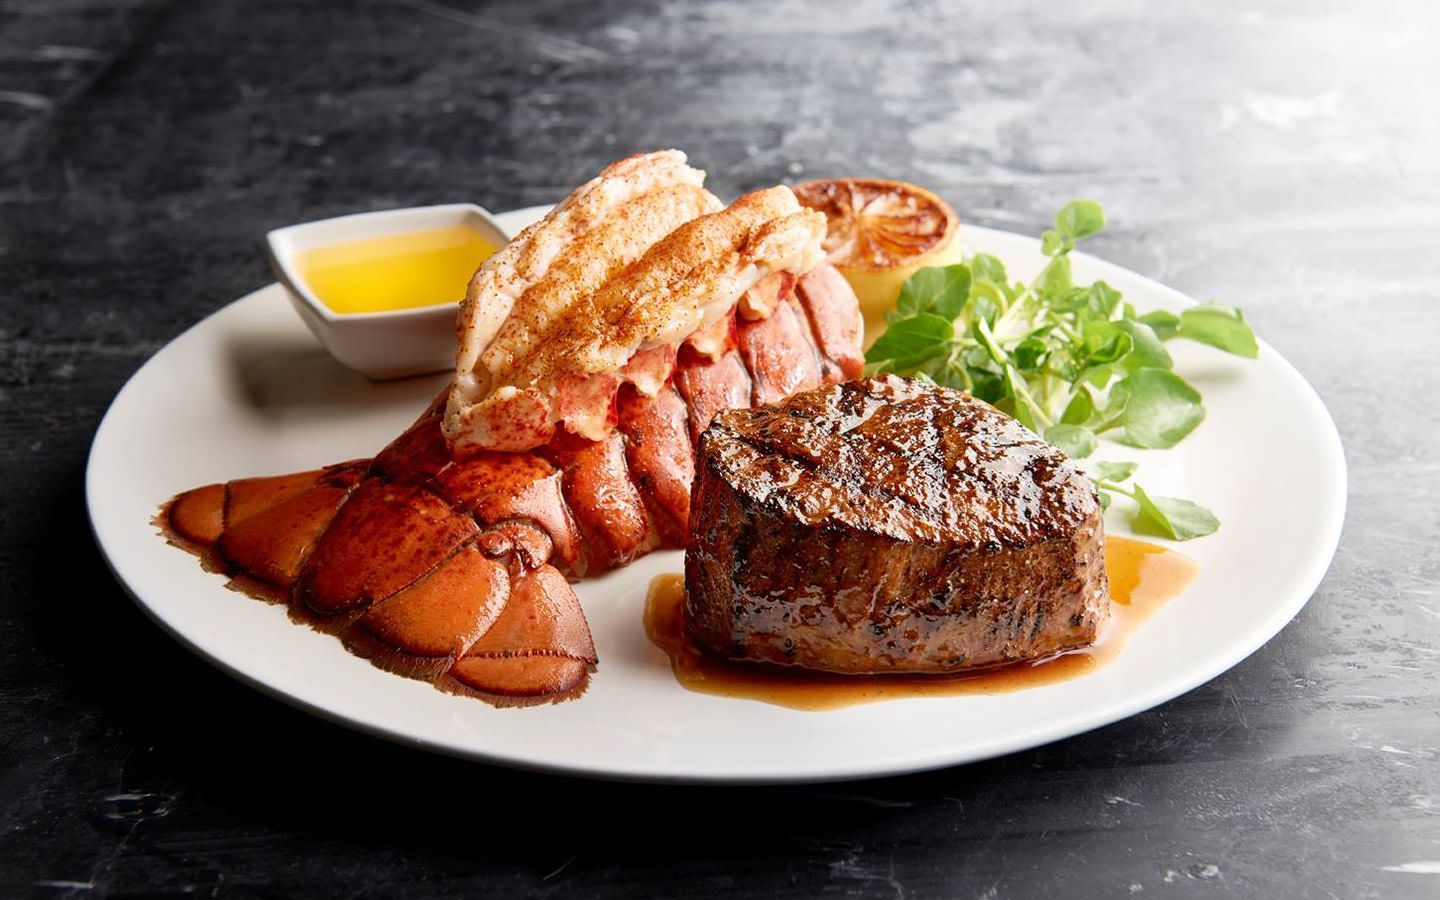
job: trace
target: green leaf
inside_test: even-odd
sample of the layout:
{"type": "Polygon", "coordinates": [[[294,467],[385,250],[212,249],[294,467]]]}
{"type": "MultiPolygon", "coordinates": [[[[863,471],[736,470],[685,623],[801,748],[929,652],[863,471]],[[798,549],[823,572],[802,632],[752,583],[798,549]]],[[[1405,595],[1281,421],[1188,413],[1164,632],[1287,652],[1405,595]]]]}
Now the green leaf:
{"type": "Polygon", "coordinates": [[[1111,391],[1102,405],[1098,405],[1088,422],[1098,432],[1119,426],[1130,397],[1122,392],[1111,391]]]}
{"type": "Polygon", "coordinates": [[[971,315],[975,324],[982,321],[988,326],[993,326],[1000,314],[998,303],[988,297],[981,296],[974,299],[971,305],[971,315]]]}
{"type": "Polygon", "coordinates": [[[1041,291],[1044,296],[1054,298],[1063,297],[1069,291],[1073,284],[1070,264],[1067,256],[1056,256],[1045,269],[1041,291]]]}
{"type": "Polygon", "coordinates": [[[1085,345],[1085,361],[1087,365],[1094,366],[1116,362],[1129,354],[1134,347],[1134,339],[1128,334],[1115,327],[1095,329],[1094,334],[1087,334],[1085,345]]]}
{"type": "Polygon", "coordinates": [[[1137,523],[1150,524],[1171,539],[1184,541],[1213,534],[1219,527],[1219,521],[1210,510],[1189,500],[1148,495],[1139,485],[1134,485],[1134,496],[1138,504],[1137,523]]]}
{"type": "Polygon", "coordinates": [[[969,261],[972,278],[975,282],[986,281],[1002,286],[1007,286],[1007,275],[1003,263],[995,256],[983,253],[977,253],[969,261]]]}
{"type": "Polygon", "coordinates": [[[984,349],[989,355],[990,361],[1003,370],[1011,365],[1009,354],[997,342],[990,327],[989,321],[982,317],[975,320],[970,330],[973,337],[984,349]]]}
{"type": "Polygon", "coordinates": [[[905,281],[901,288],[896,304],[897,310],[906,315],[921,313],[935,313],[946,318],[953,318],[959,315],[969,298],[971,283],[970,269],[964,263],[941,267],[927,267],[919,269],[905,281]]]}
{"type": "MultiPolygon", "coordinates": [[[[1105,363],[1087,368],[1080,373],[1079,378],[1085,383],[1097,389],[1104,389],[1115,375],[1118,367],[1113,363],[1105,363]]],[[[1121,355],[1128,350],[1128,346],[1123,349],[1121,355]]]]}
{"type": "Polygon", "coordinates": [[[1156,334],[1148,325],[1133,320],[1123,319],[1113,323],[1113,327],[1130,337],[1132,342],[1132,350],[1124,357],[1123,364],[1126,369],[1132,371],[1145,368],[1168,369],[1173,368],[1173,360],[1162,342],[1156,334]]]}
{"type": "Polygon", "coordinates": [[[912,377],[924,377],[933,381],[948,380],[949,374],[949,353],[940,353],[928,357],[915,367],[912,377]]]}
{"type": "Polygon", "coordinates": [[[1095,413],[1095,406],[1094,401],[1088,390],[1081,386],[1075,393],[1063,411],[1061,418],[1061,424],[1080,424],[1087,423],[1095,413]]]}
{"type": "Polygon", "coordinates": [[[1095,479],[1118,483],[1128,480],[1138,468],[1138,464],[1133,462],[1115,462],[1103,461],[1095,464],[1095,479]]]}
{"type": "Polygon", "coordinates": [[[1060,210],[1055,219],[1055,227],[1062,235],[1073,240],[1078,240],[1097,233],[1106,227],[1106,221],[1103,209],[1097,201],[1078,199],[1069,202],[1060,210]]]}
{"type": "Polygon", "coordinates": [[[866,362],[894,361],[893,370],[909,368],[930,357],[945,352],[948,344],[954,337],[954,328],[950,319],[928,313],[920,314],[892,322],[866,354],[866,362]]]}
{"type": "Polygon", "coordinates": [[[1165,310],[1157,310],[1138,317],[1137,321],[1149,326],[1161,340],[1167,340],[1175,336],[1178,332],[1180,321],[1180,317],[1173,313],[1165,310]]]}
{"type": "Polygon", "coordinates": [[[1252,330],[1245,321],[1242,313],[1238,308],[1216,304],[1208,304],[1185,309],[1179,317],[1178,335],[1247,358],[1255,358],[1258,354],[1258,343],[1252,330]]]}
{"type": "Polygon", "coordinates": [[[1014,347],[1011,352],[1017,366],[1023,370],[1033,370],[1042,366],[1049,353],[1049,346],[1042,340],[1035,337],[1027,337],[1014,347]]]}
{"type": "Polygon", "coordinates": [[[1077,383],[1080,371],[1075,364],[1071,347],[1062,345],[1055,348],[1047,362],[1047,371],[1071,387],[1071,395],[1083,385],[1077,383]]]}
{"type": "Polygon", "coordinates": [[[1104,281],[1097,281],[1085,289],[1083,296],[1087,306],[1097,316],[1106,320],[1113,320],[1120,316],[1124,304],[1122,295],[1104,281]]]}
{"type": "Polygon", "coordinates": [[[973,370],[989,370],[993,362],[988,350],[981,346],[970,346],[961,355],[961,359],[966,366],[973,370]]]}
{"type": "Polygon", "coordinates": [[[1151,448],[1171,448],[1197,427],[1205,416],[1200,394],[1179,376],[1172,372],[1154,369],[1142,369],[1128,375],[1115,384],[1111,391],[1111,398],[1124,399],[1124,409],[1119,418],[1123,440],[1135,446],[1151,448]]]}
{"type": "Polygon", "coordinates": [[[991,404],[995,404],[1005,396],[1005,384],[1003,378],[997,374],[984,370],[977,370],[972,373],[972,395],[979,399],[991,404]]]}
{"type": "Polygon", "coordinates": [[[1092,430],[1081,425],[1069,424],[1056,424],[1044,430],[1044,439],[1057,446],[1073,459],[1083,459],[1094,453],[1098,443],[1096,436],[1092,430]]]}
{"type": "Polygon", "coordinates": [[[994,282],[977,280],[972,283],[970,297],[972,303],[982,299],[994,304],[997,308],[1000,304],[1009,302],[1011,298],[1007,292],[1008,288],[1002,283],[998,284],[994,282]]]}
{"type": "Polygon", "coordinates": [[[1038,434],[1042,429],[1043,416],[1031,396],[1024,378],[1014,366],[1006,364],[1003,368],[1005,393],[1012,402],[1012,415],[1025,426],[1038,434]]]}
{"type": "Polygon", "coordinates": [[[1054,230],[1047,230],[1042,233],[1041,246],[1042,252],[1047,255],[1052,256],[1068,251],[1072,245],[1067,245],[1062,234],[1054,230]]]}
{"type": "Polygon", "coordinates": [[[1108,492],[1101,490],[1098,493],[1098,498],[1102,511],[1107,510],[1112,502],[1112,497],[1108,492]]]}

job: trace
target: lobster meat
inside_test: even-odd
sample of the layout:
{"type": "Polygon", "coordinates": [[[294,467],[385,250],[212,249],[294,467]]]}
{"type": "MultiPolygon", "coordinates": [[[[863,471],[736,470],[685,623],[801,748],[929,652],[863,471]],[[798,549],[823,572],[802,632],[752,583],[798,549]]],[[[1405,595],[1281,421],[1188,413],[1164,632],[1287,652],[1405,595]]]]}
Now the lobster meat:
{"type": "Polygon", "coordinates": [[[854,293],[834,269],[819,263],[819,233],[773,189],[746,196],[725,210],[711,212],[682,156],[671,151],[623,160],[568,199],[477,272],[460,324],[461,352],[457,377],[408,429],[375,456],[301,473],[229,481],[184,492],[166,504],[160,521],[174,542],[197,553],[247,593],[287,603],[293,617],[332,634],[380,667],[499,704],[560,700],[582,693],[598,661],[593,638],[570,581],[620,566],[655,548],[683,546],[688,527],[695,443],[719,409],[762,404],[860,374],[862,323],[854,293]],[[638,178],[636,161],[659,156],[670,169],[668,188],[651,178],[619,202],[615,184],[604,184],[606,209],[585,193],[618,167],[638,178]],[[641,201],[650,232],[617,248],[614,237],[593,238],[641,201]],[[657,238],[670,221],[654,222],[657,189],[680,194],[682,225],[657,238]],[[487,303],[486,283],[510,266],[509,299],[487,303]],[[585,251],[551,240],[557,223],[591,239],[585,251]],[[515,275],[541,248],[549,259],[526,279],[515,275]],[[582,310],[592,335],[573,327],[582,310]]]}

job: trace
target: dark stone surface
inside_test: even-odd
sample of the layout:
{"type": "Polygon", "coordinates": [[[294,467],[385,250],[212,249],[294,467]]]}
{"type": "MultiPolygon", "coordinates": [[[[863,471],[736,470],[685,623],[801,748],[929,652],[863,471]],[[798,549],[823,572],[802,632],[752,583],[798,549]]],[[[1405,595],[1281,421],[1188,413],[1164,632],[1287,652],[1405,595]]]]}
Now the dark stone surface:
{"type": "Polygon", "coordinates": [[[0,893],[432,896],[490,893],[1048,896],[1434,896],[1440,893],[1440,502],[1440,373],[1435,350],[1440,333],[1440,14],[1433,3],[1086,4],[794,3],[519,3],[462,9],[460,0],[374,0],[349,4],[3,0],[0,4],[0,779],[0,893]],[[1351,463],[1350,515],[1335,564],[1311,604],[1278,638],[1233,671],[1161,708],[1088,735],[987,763],[894,780],[808,789],[703,790],[578,783],[463,764],[372,741],[289,710],[199,663],[142,617],[108,576],[87,531],[80,478],[88,443],[107,404],[136,366],[192,322],[269,280],[256,239],[268,227],[337,212],[465,198],[499,209],[552,200],[607,161],[631,150],[672,145],[690,150],[722,194],[801,175],[882,173],[934,186],[973,221],[1033,232],[1071,195],[1101,198],[1115,225],[1090,249],[1193,294],[1243,304],[1258,329],[1314,383],[1338,421],[1351,463]]]}

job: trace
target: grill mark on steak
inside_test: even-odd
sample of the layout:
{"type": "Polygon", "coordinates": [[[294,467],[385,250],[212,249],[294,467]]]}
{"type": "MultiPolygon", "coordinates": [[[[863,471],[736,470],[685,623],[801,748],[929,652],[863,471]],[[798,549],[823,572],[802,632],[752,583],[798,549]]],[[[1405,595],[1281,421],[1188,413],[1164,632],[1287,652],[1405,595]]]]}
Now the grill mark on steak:
{"type": "Polygon", "coordinates": [[[727,461],[736,472],[751,466],[770,477],[769,484],[756,479],[747,484],[761,502],[774,501],[819,525],[828,522],[876,529],[901,539],[953,540],[952,530],[970,527],[973,547],[1024,547],[1041,541],[1095,503],[1087,482],[1076,482],[1074,469],[1059,470],[1049,456],[1035,451],[1049,446],[1013,420],[970,398],[943,407],[892,388],[857,388],[855,384],[814,391],[783,405],[783,415],[767,408],[727,412],[721,427],[727,440],[750,451],[749,458],[727,461]],[[879,417],[908,432],[904,441],[889,433],[878,435],[881,452],[872,452],[867,439],[847,439],[879,417]],[[969,495],[959,503],[946,502],[956,494],[951,461],[962,461],[963,487],[969,495]],[[996,509],[983,524],[969,516],[968,501],[996,509]],[[894,503],[911,516],[870,518],[877,512],[894,512],[894,503]],[[1043,489],[1055,487],[1064,494],[1059,503],[1043,489]],[[811,476],[802,492],[789,482],[811,476]]]}
{"type": "MultiPolygon", "coordinates": [[[[799,468],[814,472],[821,466],[821,451],[815,451],[803,456],[800,452],[809,448],[779,441],[772,437],[761,433],[741,433],[737,431],[734,436],[738,441],[753,450],[757,460],[771,459],[791,463],[799,468]]],[[[918,516],[924,516],[927,510],[912,498],[892,491],[883,484],[868,484],[858,479],[850,480],[855,473],[847,470],[847,487],[883,500],[894,500],[914,510],[918,516]]],[[[869,404],[858,410],[844,410],[848,416],[839,427],[841,435],[850,432],[864,423],[880,408],[880,404],[869,404]]],[[[853,405],[861,395],[836,389],[838,407],[853,405]]],[[[795,419],[805,418],[799,410],[790,413],[795,419]]],[[[766,410],[746,410],[763,416],[766,410]]],[[[833,508],[833,504],[821,513],[822,517],[833,508]]]]}

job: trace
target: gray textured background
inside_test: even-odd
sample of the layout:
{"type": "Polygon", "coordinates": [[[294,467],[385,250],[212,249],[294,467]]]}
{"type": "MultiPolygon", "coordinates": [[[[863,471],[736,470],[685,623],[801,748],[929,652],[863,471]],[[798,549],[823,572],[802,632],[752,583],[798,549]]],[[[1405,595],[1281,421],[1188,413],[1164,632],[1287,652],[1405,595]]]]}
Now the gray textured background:
{"type": "Polygon", "coordinates": [[[1440,5],[1428,2],[1162,3],[520,3],[473,6],[454,0],[377,0],[355,3],[0,1],[0,791],[0,893],[222,894],[729,893],[1006,897],[1218,893],[1242,896],[1435,896],[1440,893],[1440,503],[1440,363],[1440,5]],[[670,144],[690,150],[721,194],[801,176],[884,174],[931,185],[974,222],[1033,233],[1070,196],[1102,199],[1114,224],[1087,249],[1195,295],[1243,304],[1256,328],[1312,381],[1338,421],[1351,467],[1350,517],[1334,566],[1311,604],[1283,634],[1229,674],[1148,714],[1047,748],[940,773],[821,789],[691,790],[580,784],[424,757],[308,719],[231,682],[174,646],[130,606],[99,560],[85,524],[80,472],[93,429],[116,390],[148,356],[198,318],[269,280],[256,240],[266,228],[327,214],[470,198],[497,210],[552,200],[613,157],[670,144]]]}

